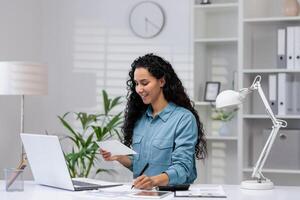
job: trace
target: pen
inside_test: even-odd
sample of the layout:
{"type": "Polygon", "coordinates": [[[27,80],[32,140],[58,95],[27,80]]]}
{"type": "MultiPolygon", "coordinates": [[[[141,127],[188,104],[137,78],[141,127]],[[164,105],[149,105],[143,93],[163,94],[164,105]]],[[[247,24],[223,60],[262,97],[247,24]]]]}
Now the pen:
{"type": "MultiPolygon", "coordinates": [[[[149,163],[147,163],[142,170],[139,175],[139,176],[143,175],[143,174],[149,166],[149,163]]],[[[132,185],[131,189],[135,186],[133,185],[132,185]]]]}

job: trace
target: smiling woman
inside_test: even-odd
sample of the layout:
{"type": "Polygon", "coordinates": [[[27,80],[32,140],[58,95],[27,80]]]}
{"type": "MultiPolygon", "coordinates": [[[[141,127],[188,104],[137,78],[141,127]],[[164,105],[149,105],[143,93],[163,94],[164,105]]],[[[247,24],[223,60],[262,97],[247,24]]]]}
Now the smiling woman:
{"type": "Polygon", "coordinates": [[[157,79],[149,73],[149,71],[145,68],[137,68],[134,73],[134,79],[136,92],[140,95],[144,104],[155,104],[155,106],[156,110],[153,110],[153,116],[155,116],[156,115],[158,111],[162,110],[168,103],[165,99],[161,88],[164,86],[165,82],[164,78],[157,79]]]}
{"type": "Polygon", "coordinates": [[[134,187],[141,189],[150,189],[156,186],[175,184],[192,183],[197,177],[195,158],[204,159],[206,155],[206,144],[202,124],[196,111],[192,106],[191,102],[180,80],[169,62],[158,56],[152,54],[148,54],[138,58],[132,63],[127,83],[128,87],[128,100],[125,112],[125,122],[122,129],[124,136],[125,144],[132,147],[137,154],[130,156],[111,156],[110,152],[104,150],[100,150],[105,160],[116,160],[133,171],[134,179],[135,177],[134,187]],[[144,171],[145,166],[150,166],[144,171]]]}

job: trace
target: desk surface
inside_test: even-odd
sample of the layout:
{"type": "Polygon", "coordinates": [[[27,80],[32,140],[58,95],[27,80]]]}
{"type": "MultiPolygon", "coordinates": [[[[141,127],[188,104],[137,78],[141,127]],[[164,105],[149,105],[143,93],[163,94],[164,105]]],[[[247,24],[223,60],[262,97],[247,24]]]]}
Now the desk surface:
{"type": "MultiPolygon", "coordinates": [[[[93,196],[89,193],[84,191],[80,192],[75,192],[58,189],[53,188],[34,184],[32,181],[25,181],[24,192],[6,192],[4,189],[4,182],[0,180],[0,199],[3,200],[54,200],[80,200],[113,199],[107,197],[93,196]]],[[[224,190],[227,196],[227,200],[255,200],[259,199],[268,200],[296,200],[300,199],[300,187],[275,186],[274,190],[256,191],[246,190],[240,189],[240,185],[223,185],[224,190]]],[[[172,194],[162,199],[188,199],[186,198],[174,198],[172,194]]],[[[133,198],[128,197],[116,198],[117,199],[128,199],[132,200],[133,198]]],[[[190,198],[193,199],[210,199],[208,198],[190,198]]],[[[197,187],[197,185],[193,185],[193,187],[197,187]]],[[[211,198],[215,200],[217,198],[211,198]]]]}

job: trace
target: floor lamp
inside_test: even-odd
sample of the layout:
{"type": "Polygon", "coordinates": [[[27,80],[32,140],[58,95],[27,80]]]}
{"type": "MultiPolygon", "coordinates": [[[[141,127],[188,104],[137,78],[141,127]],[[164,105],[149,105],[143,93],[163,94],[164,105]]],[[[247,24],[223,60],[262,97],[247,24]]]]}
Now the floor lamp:
{"type": "MultiPolygon", "coordinates": [[[[43,95],[47,94],[48,86],[48,78],[47,69],[46,65],[30,62],[22,62],[7,61],[3,62],[0,62],[0,95],[21,95],[21,104],[20,115],[21,113],[20,121],[21,119],[20,133],[24,133],[24,103],[25,95],[43,95]]],[[[27,166],[27,161],[26,154],[22,144],[22,150],[20,163],[17,169],[23,169],[27,166]]],[[[12,184],[19,174],[14,174],[10,179],[10,185],[12,184]]]]}

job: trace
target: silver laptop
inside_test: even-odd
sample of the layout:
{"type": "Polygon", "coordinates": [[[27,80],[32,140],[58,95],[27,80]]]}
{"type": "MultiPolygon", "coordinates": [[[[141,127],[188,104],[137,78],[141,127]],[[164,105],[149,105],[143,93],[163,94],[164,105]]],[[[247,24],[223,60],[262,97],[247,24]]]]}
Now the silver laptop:
{"type": "Polygon", "coordinates": [[[34,178],[36,183],[43,185],[50,186],[63,189],[77,191],[98,189],[101,188],[118,186],[121,184],[111,184],[99,185],[81,181],[71,179],[58,137],[58,136],[21,133],[21,137],[27,156],[34,178]]]}

